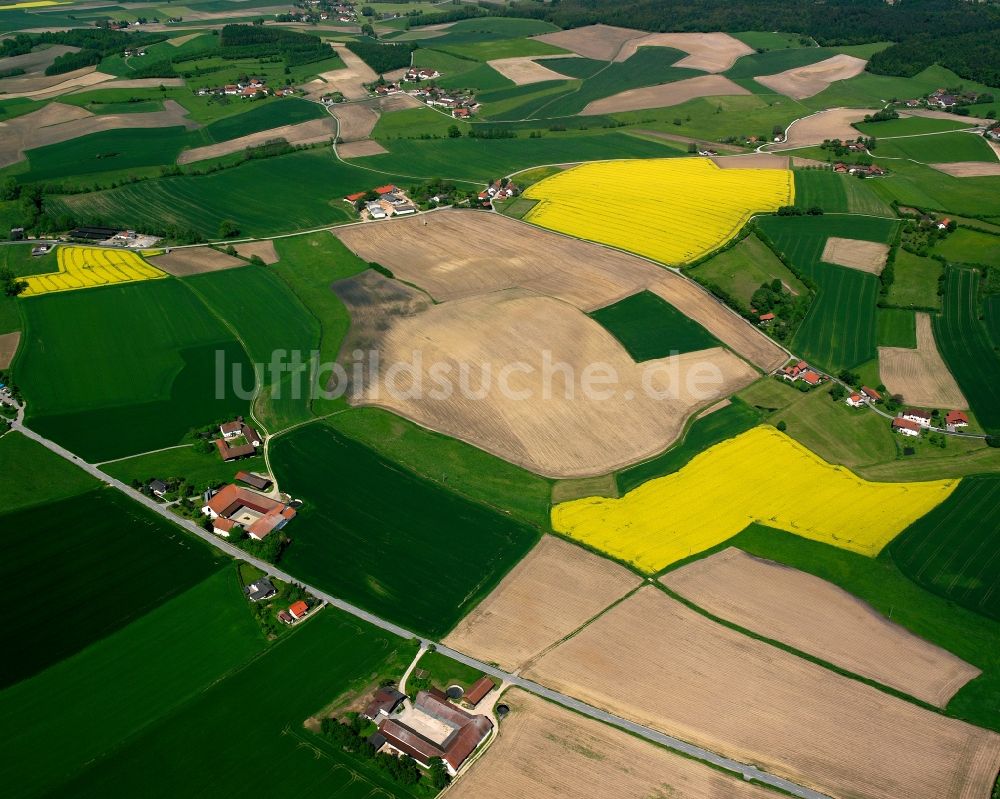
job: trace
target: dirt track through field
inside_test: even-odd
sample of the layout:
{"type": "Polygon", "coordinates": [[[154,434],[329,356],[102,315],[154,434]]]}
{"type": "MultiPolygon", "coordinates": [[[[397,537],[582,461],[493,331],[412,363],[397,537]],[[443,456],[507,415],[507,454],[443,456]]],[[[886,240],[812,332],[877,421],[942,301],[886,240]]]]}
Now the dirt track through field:
{"type": "Polygon", "coordinates": [[[917,348],[879,347],[879,372],[883,382],[891,394],[901,394],[907,404],[930,408],[967,409],[969,405],[938,351],[929,314],[919,311],[916,315],[917,348]]]}
{"type": "Polygon", "coordinates": [[[689,54],[673,65],[713,73],[723,72],[732,67],[739,57],[753,53],[753,48],[725,33],[716,32],[712,33],[653,33],[633,39],[625,43],[614,60],[623,61],[635,54],[640,47],[657,46],[670,47],[689,54]]]}
{"type": "Polygon", "coordinates": [[[848,79],[861,74],[867,62],[863,59],[844,54],[838,54],[817,63],[802,67],[793,68],[777,74],[755,77],[757,82],[779,93],[795,99],[805,99],[821,92],[834,82],[848,79]]]}
{"type": "Polygon", "coordinates": [[[257,147],[281,139],[292,145],[304,145],[333,140],[336,135],[337,123],[332,117],[328,117],[261,131],[226,141],[182,151],[177,158],[177,164],[186,164],[239,152],[252,147],[257,147]]]}
{"type": "Polygon", "coordinates": [[[569,302],[587,313],[648,288],[700,323],[729,348],[767,372],[784,362],[785,352],[766,336],[727,309],[692,281],[634,256],[564,236],[494,214],[457,210],[450,210],[382,223],[349,227],[335,232],[339,239],[366,260],[382,263],[401,279],[421,287],[438,301],[454,300],[518,286],[569,302]]]}
{"type": "Polygon", "coordinates": [[[881,274],[885,266],[889,250],[889,246],[883,243],[837,237],[828,237],[821,257],[822,261],[877,275],[881,274]]]}
{"type": "Polygon", "coordinates": [[[498,737],[479,761],[447,792],[448,799],[494,799],[501,795],[519,799],[579,799],[584,796],[599,799],[776,799],[774,793],[686,758],[546,701],[520,689],[511,689],[502,695],[511,712],[500,723],[498,737]]]}
{"type": "Polygon", "coordinates": [[[613,608],[575,636],[540,659],[524,676],[609,711],[837,797],[873,799],[987,799],[1000,764],[1000,735],[934,713],[713,622],[649,585],[613,608]]]}
{"type": "Polygon", "coordinates": [[[231,256],[209,247],[191,247],[187,248],[174,249],[167,253],[151,258],[149,262],[158,268],[174,276],[183,277],[237,267],[245,266],[246,262],[241,259],[231,256]]]}
{"type": "Polygon", "coordinates": [[[592,101],[582,110],[581,115],[594,115],[672,106],[700,97],[721,96],[750,95],[749,91],[720,75],[705,75],[669,83],[627,90],[611,96],[592,101]]]}
{"type": "Polygon", "coordinates": [[[666,574],[660,581],[668,588],[711,614],[770,639],[785,643],[803,652],[942,708],[961,687],[981,673],[979,669],[893,624],[875,610],[837,586],[805,572],[752,556],[736,548],[730,548],[666,574]]]}
{"type": "Polygon", "coordinates": [[[0,335],[0,369],[7,369],[10,365],[16,353],[19,344],[21,333],[18,331],[0,335]]]}
{"type": "MultiPolygon", "coordinates": [[[[517,85],[526,85],[539,82],[554,80],[568,80],[569,77],[553,70],[540,63],[547,56],[533,56],[531,57],[517,57],[489,60],[488,64],[502,75],[512,81],[517,85]]],[[[550,56],[547,58],[560,57],[567,56],[550,56]]]]}
{"type": "Polygon", "coordinates": [[[863,120],[865,116],[875,113],[878,109],[865,109],[833,108],[794,121],[788,129],[786,140],[779,144],[769,145],[770,150],[777,148],[784,149],[819,144],[828,139],[837,139],[854,140],[862,134],[851,124],[863,120]]]}
{"type": "Polygon", "coordinates": [[[487,598],[453,630],[442,643],[486,662],[496,663],[509,672],[519,669],[547,648],[561,640],[640,584],[642,579],[622,566],[553,536],[546,535],[487,598]]]}

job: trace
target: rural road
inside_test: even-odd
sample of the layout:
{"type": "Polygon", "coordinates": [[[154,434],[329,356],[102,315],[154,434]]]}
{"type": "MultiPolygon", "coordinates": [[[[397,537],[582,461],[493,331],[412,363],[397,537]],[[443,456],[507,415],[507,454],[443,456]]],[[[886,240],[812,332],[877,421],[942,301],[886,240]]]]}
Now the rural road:
{"type": "Polygon", "coordinates": [[[272,577],[290,583],[298,584],[323,601],[355,617],[404,639],[417,639],[423,648],[434,644],[437,651],[446,656],[571,710],[620,729],[687,756],[740,776],[746,780],[754,780],[803,799],[830,799],[827,795],[700,747],[612,714],[577,699],[516,675],[501,670],[455,650],[429,640],[315,587],[306,584],[268,562],[255,558],[229,542],[189,521],[176,516],[164,507],[55,443],[23,425],[24,407],[1,395],[0,401],[17,408],[17,417],[12,423],[11,428],[42,445],[55,454],[73,463],[102,482],[120,491],[172,523],[181,527],[234,558],[248,562],[272,577]]]}

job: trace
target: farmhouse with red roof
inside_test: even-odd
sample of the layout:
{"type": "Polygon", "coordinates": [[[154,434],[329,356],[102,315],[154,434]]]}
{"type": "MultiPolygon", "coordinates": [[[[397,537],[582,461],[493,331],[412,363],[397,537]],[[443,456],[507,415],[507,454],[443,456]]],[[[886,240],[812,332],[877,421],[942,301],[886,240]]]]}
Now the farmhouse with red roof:
{"type": "Polygon", "coordinates": [[[288,504],[234,484],[230,484],[213,494],[202,508],[202,513],[213,521],[213,529],[215,533],[227,538],[237,526],[244,528],[249,536],[257,540],[263,540],[268,534],[285,526],[296,514],[295,509],[288,504]]]}
{"type": "Polygon", "coordinates": [[[892,428],[894,431],[910,437],[918,437],[922,430],[922,426],[916,422],[901,417],[897,417],[892,420],[892,428]]]}
{"type": "Polygon", "coordinates": [[[949,428],[967,427],[969,423],[967,414],[959,410],[950,410],[945,418],[946,424],[949,428]]]}
{"type": "Polygon", "coordinates": [[[844,402],[852,407],[860,407],[864,404],[864,400],[860,393],[855,392],[850,395],[844,402]]]}

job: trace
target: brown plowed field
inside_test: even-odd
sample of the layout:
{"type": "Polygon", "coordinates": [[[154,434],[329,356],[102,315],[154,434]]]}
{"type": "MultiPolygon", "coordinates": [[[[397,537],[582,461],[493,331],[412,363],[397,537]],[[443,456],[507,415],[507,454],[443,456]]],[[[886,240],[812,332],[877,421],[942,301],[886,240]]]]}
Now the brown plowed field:
{"type": "Polygon", "coordinates": [[[517,85],[522,85],[553,80],[568,80],[567,76],[550,69],[539,62],[546,56],[535,56],[533,57],[515,57],[491,60],[487,62],[494,69],[517,85]]]}
{"type": "Polygon", "coordinates": [[[550,646],[560,641],[641,583],[641,578],[622,566],[553,536],[544,536],[532,550],[484,600],[444,640],[445,644],[488,663],[496,663],[509,672],[519,669],[550,646]]]}
{"type": "Polygon", "coordinates": [[[337,154],[344,159],[363,157],[380,154],[388,152],[379,142],[372,140],[363,140],[337,145],[337,154]]]}
{"type": "Polygon", "coordinates": [[[714,156],[709,159],[721,168],[730,169],[759,169],[764,168],[789,169],[789,157],[770,153],[751,153],[745,155],[723,156],[714,156]]]}
{"type": "Polygon", "coordinates": [[[802,67],[797,67],[772,75],[755,77],[757,82],[781,94],[797,99],[805,99],[821,92],[834,82],[851,78],[861,74],[867,62],[863,59],[844,54],[838,54],[817,63],[802,67]]]}
{"type": "Polygon", "coordinates": [[[881,273],[885,266],[889,250],[889,246],[883,243],[837,237],[828,237],[821,258],[824,262],[843,266],[877,275],[881,273]]]}
{"type": "Polygon", "coordinates": [[[515,688],[504,693],[503,701],[511,710],[500,724],[498,736],[482,758],[448,790],[448,799],[496,799],[499,795],[523,799],[677,799],[776,799],[776,794],[682,756],[515,688]]]}
{"type": "Polygon", "coordinates": [[[857,799],[988,799],[1000,764],[1000,735],[951,719],[892,696],[714,622],[649,585],[613,608],[578,634],[537,661],[524,676],[609,711],[832,795],[857,799]]]}
{"type": "Polygon", "coordinates": [[[21,97],[28,97],[39,100],[48,99],[79,89],[90,88],[97,84],[111,80],[113,76],[96,71],[96,66],[88,66],[74,71],[53,75],[44,75],[44,71],[32,71],[25,74],[0,80],[0,91],[5,99],[21,97]]]}
{"type": "Polygon", "coordinates": [[[739,57],[753,53],[753,48],[725,33],[715,32],[711,33],[653,33],[630,40],[624,44],[614,61],[623,61],[635,54],[639,47],[656,46],[670,47],[690,54],[673,65],[713,73],[723,72],[731,68],[739,57]]]}
{"type": "Polygon", "coordinates": [[[256,255],[267,264],[276,263],[279,259],[272,240],[262,240],[260,241],[248,242],[235,245],[237,251],[240,256],[248,259],[256,255]]]}
{"type": "Polygon", "coordinates": [[[1000,176],[1000,161],[996,162],[964,162],[942,163],[928,164],[933,168],[952,176],[961,178],[968,177],[1000,176]]]}
{"type": "Polygon", "coordinates": [[[365,105],[352,103],[353,104],[338,104],[332,107],[333,114],[339,121],[339,136],[342,141],[347,142],[367,140],[379,118],[379,112],[365,105]]]}
{"type": "Polygon", "coordinates": [[[362,391],[355,385],[352,403],[386,408],[421,425],[469,443],[538,474],[559,478],[581,477],[607,473],[663,451],[679,437],[688,415],[752,382],[758,375],[750,366],[722,348],[692,352],[638,365],[604,328],[572,305],[522,289],[510,289],[436,305],[421,313],[386,320],[374,344],[384,368],[380,380],[367,379],[362,391]],[[588,393],[583,377],[597,364],[615,380],[588,393]],[[389,364],[412,364],[412,371],[391,376],[389,364]],[[436,392],[442,368],[453,391],[436,392]],[[666,396],[656,397],[647,385],[666,396]]]}
{"type": "Polygon", "coordinates": [[[271,141],[282,139],[291,145],[310,144],[331,140],[336,136],[337,122],[332,117],[328,117],[266,130],[210,145],[186,150],[179,154],[177,164],[186,164],[239,152],[251,147],[257,147],[271,141]]]}
{"type": "Polygon", "coordinates": [[[704,75],[670,83],[627,90],[611,96],[592,101],[582,110],[581,115],[594,115],[673,106],[699,97],[720,96],[749,95],[750,92],[722,75],[704,75]]]}
{"type": "Polygon", "coordinates": [[[188,247],[173,250],[150,259],[150,263],[160,269],[174,276],[182,277],[237,267],[245,266],[246,262],[241,259],[231,256],[209,247],[188,247]]]}
{"type": "Polygon", "coordinates": [[[874,113],[879,109],[863,109],[833,108],[794,121],[788,129],[786,141],[779,144],[771,145],[771,149],[778,148],[785,149],[823,143],[825,139],[856,139],[861,133],[851,124],[863,120],[864,116],[874,113]]]}
{"type": "Polygon", "coordinates": [[[752,556],[734,547],[666,574],[661,580],[668,588],[708,612],[772,640],[779,641],[856,674],[864,676],[942,708],[961,687],[981,673],[979,669],[895,625],[860,600],[831,583],[807,573],[752,556]]]}
{"type": "Polygon", "coordinates": [[[708,293],[688,279],[634,256],[560,235],[498,215],[458,210],[448,210],[371,225],[357,225],[337,231],[336,235],[365,260],[382,263],[403,280],[419,286],[441,303],[518,286],[568,302],[586,312],[601,308],[647,287],[701,324],[734,351],[768,372],[784,361],[785,353],[762,333],[724,307],[708,293]]]}
{"type": "Polygon", "coordinates": [[[639,30],[598,24],[539,35],[533,38],[570,51],[584,57],[597,60],[610,61],[616,57],[625,43],[632,39],[644,37],[647,33],[639,30]]]}
{"type": "Polygon", "coordinates": [[[919,311],[916,315],[917,348],[879,347],[879,369],[882,380],[892,394],[901,394],[906,403],[922,407],[967,409],[969,405],[938,351],[934,337],[930,316],[919,311]]]}
{"type": "Polygon", "coordinates": [[[0,335],[0,369],[7,369],[10,365],[17,350],[19,344],[21,333],[17,331],[0,335]]]}
{"type": "Polygon", "coordinates": [[[311,81],[303,87],[310,96],[317,97],[337,91],[341,92],[347,100],[365,99],[369,95],[363,84],[374,82],[378,76],[366,63],[343,45],[333,45],[333,49],[345,64],[344,68],[321,73],[316,80],[311,81]]]}

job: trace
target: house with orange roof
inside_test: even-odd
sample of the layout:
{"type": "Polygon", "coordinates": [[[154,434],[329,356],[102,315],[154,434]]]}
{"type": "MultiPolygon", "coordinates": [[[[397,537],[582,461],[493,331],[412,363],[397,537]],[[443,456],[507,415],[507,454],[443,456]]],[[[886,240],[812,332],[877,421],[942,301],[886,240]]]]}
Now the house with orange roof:
{"type": "Polygon", "coordinates": [[[858,392],[854,392],[844,401],[850,406],[855,408],[860,407],[864,405],[864,399],[858,392]]]}
{"type": "Polygon", "coordinates": [[[227,538],[237,526],[245,529],[248,535],[255,540],[262,540],[273,531],[282,529],[296,514],[295,508],[286,503],[234,484],[229,484],[213,494],[202,508],[202,513],[212,520],[214,533],[227,538]]]}
{"type": "Polygon", "coordinates": [[[969,426],[969,422],[967,414],[959,410],[951,410],[946,415],[945,420],[948,427],[952,429],[969,426]]]}

